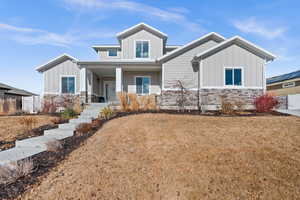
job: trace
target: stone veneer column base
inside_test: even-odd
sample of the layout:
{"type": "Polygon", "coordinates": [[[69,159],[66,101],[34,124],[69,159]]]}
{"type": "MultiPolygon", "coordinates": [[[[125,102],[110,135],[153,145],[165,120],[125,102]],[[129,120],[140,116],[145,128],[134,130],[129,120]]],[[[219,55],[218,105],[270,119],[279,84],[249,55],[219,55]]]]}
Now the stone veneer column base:
{"type": "MultiPolygon", "coordinates": [[[[207,110],[219,110],[221,107],[221,103],[222,99],[227,102],[233,103],[238,102],[242,102],[244,106],[244,109],[254,109],[254,99],[264,93],[263,89],[200,89],[200,104],[202,109],[207,110]]],[[[163,109],[179,109],[178,101],[181,97],[181,91],[177,90],[164,90],[158,98],[158,102],[159,106],[163,109]]],[[[184,92],[184,109],[191,109],[195,110],[198,109],[198,90],[189,90],[184,92]]]]}

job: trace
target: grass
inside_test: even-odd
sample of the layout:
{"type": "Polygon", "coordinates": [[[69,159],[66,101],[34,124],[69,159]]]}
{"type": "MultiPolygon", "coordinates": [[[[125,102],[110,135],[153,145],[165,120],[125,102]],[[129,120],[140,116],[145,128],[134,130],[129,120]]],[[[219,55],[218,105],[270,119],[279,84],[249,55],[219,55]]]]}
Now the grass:
{"type": "MultiPolygon", "coordinates": [[[[0,118],[0,141],[14,141],[18,135],[23,134],[26,128],[21,122],[23,121],[21,120],[27,117],[21,116],[3,116],[1,117],[0,118]]],[[[55,117],[44,115],[39,115],[35,116],[30,116],[30,118],[33,118],[36,122],[33,126],[32,128],[34,128],[47,124],[52,124],[51,119],[54,119],[55,117]]]]}
{"type": "Polygon", "coordinates": [[[115,119],[106,124],[80,148],[70,154],[68,158],[46,176],[42,178],[40,182],[23,195],[21,199],[297,199],[300,195],[300,118],[275,116],[257,117],[214,117],[159,114],[143,114],[115,119]]]}

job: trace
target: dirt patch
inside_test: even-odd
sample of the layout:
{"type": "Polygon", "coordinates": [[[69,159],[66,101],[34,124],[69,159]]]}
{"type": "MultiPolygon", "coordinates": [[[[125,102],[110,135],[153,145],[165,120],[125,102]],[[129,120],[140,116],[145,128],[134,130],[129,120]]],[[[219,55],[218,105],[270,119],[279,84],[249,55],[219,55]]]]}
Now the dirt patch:
{"type": "Polygon", "coordinates": [[[87,140],[86,144],[73,152],[59,165],[52,170],[36,184],[33,188],[28,190],[20,199],[297,199],[300,195],[300,118],[294,117],[271,116],[249,117],[215,117],[184,115],[154,114],[142,114],[113,120],[103,126],[101,130],[87,140]]]}

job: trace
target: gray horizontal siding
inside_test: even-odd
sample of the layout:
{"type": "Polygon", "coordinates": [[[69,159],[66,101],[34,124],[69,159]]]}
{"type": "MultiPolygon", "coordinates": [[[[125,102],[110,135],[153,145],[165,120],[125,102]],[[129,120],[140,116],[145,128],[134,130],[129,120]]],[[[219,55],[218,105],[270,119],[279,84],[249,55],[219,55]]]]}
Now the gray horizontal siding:
{"type": "Polygon", "coordinates": [[[191,62],[193,58],[196,54],[200,53],[216,45],[217,43],[216,41],[210,40],[174,58],[170,60],[163,64],[164,76],[163,78],[164,82],[164,88],[170,88],[174,87],[174,86],[178,80],[182,81],[182,82],[186,88],[197,88],[198,86],[198,76],[197,72],[194,72],[191,62]]]}
{"type": "Polygon", "coordinates": [[[47,94],[56,94],[60,93],[60,88],[61,76],[64,75],[72,75],[76,76],[76,93],[79,93],[80,89],[80,70],[77,65],[70,60],[67,60],[55,66],[44,72],[44,93],[47,94]]]}
{"type": "Polygon", "coordinates": [[[160,57],[163,53],[162,39],[149,32],[145,30],[142,30],[122,40],[122,54],[124,59],[134,59],[135,57],[135,41],[138,40],[149,40],[150,44],[150,58],[153,59],[160,57]]]}
{"type": "Polygon", "coordinates": [[[240,47],[236,45],[232,45],[206,58],[202,61],[203,71],[202,69],[203,75],[201,76],[203,79],[203,87],[224,87],[224,67],[241,67],[245,70],[243,71],[244,75],[244,87],[263,87],[263,74],[264,60],[260,57],[259,57],[245,49],[240,47]]]}

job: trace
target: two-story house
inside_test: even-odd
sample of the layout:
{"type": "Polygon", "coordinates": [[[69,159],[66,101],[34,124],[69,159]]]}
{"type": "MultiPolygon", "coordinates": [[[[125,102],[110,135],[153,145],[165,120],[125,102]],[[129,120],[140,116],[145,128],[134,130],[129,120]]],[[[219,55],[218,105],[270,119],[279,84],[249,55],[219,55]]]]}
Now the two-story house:
{"type": "Polygon", "coordinates": [[[115,101],[117,92],[125,91],[129,93],[136,93],[141,95],[150,94],[158,94],[160,107],[169,108],[177,107],[176,100],[181,89],[177,86],[179,80],[187,91],[187,105],[191,108],[196,108],[201,100],[201,105],[211,109],[216,109],[219,104],[221,96],[233,101],[238,100],[249,106],[253,105],[253,99],[264,92],[266,88],[266,63],[275,59],[274,55],[263,49],[238,36],[227,39],[216,33],[210,33],[182,46],[172,45],[167,44],[168,35],[144,23],[140,23],[117,34],[118,45],[98,45],[93,47],[100,59],[93,61],[80,61],[73,57],[66,54],[60,56],[37,68],[43,74],[44,98],[68,94],[80,99],[84,102],[99,102],[101,98],[107,101],[115,101]]]}

